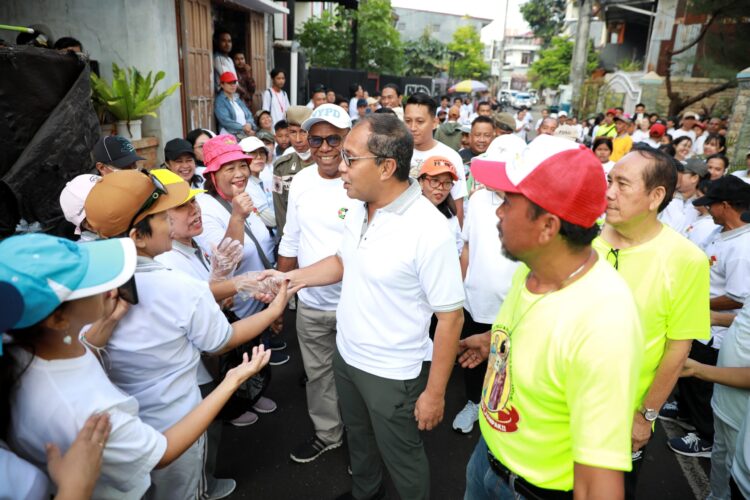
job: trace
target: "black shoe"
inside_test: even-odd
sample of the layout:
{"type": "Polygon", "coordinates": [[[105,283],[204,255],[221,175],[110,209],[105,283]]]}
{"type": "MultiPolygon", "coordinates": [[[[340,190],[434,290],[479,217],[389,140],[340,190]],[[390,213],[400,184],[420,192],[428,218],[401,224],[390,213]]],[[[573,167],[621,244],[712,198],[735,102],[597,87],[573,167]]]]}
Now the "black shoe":
{"type": "MultiPolygon", "coordinates": [[[[368,498],[367,500],[382,500],[386,498],[386,491],[385,487],[382,482],[377,492],[373,496],[368,498]]],[[[351,491],[350,491],[336,497],[335,500],[355,500],[353,496],[351,491]]]]}
{"type": "Polygon", "coordinates": [[[289,355],[279,351],[272,351],[270,360],[269,364],[272,366],[277,366],[285,364],[291,359],[289,355]]]}
{"type": "Polygon", "coordinates": [[[328,444],[319,439],[316,435],[300,445],[290,454],[290,458],[297,463],[308,463],[313,461],[325,452],[339,447],[343,444],[343,440],[333,443],[328,444]]]}

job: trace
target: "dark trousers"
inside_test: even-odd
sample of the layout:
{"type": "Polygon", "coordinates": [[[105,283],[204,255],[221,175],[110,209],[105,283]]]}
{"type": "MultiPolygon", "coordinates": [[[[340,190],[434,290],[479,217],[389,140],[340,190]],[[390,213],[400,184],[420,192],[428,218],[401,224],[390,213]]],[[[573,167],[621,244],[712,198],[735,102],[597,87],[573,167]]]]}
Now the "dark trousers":
{"type": "MultiPolygon", "coordinates": [[[[485,375],[487,370],[487,360],[474,368],[468,368],[462,369],[463,374],[466,399],[478,404],[481,398],[481,392],[485,375]]],[[[464,323],[461,335],[461,339],[469,337],[473,335],[486,332],[490,330],[493,325],[475,322],[468,311],[464,308],[464,323]]]]}
{"type": "Polygon", "coordinates": [[[632,463],[632,467],[631,471],[624,474],[625,498],[627,500],[636,500],[636,492],[640,471],[645,461],[645,458],[650,441],[645,446],[641,448],[640,453],[637,457],[634,455],[632,463]]]}
{"type": "MultiPolygon", "coordinates": [[[[713,383],[701,380],[694,377],[686,377],[678,379],[677,386],[679,390],[678,405],[680,415],[688,419],[695,426],[697,434],[702,438],[712,442],[714,434],[713,412],[711,406],[711,400],[713,392],[713,383]]],[[[709,345],[705,345],[694,339],[689,356],[693,360],[712,366],[716,365],[719,351],[709,345]]]]}

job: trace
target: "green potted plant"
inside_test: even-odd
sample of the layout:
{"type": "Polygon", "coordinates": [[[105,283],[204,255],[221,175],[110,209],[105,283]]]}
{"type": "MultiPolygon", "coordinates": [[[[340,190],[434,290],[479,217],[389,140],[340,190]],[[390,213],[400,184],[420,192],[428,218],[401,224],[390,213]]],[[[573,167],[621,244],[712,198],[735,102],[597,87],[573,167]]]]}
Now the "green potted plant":
{"type": "Polygon", "coordinates": [[[162,93],[155,93],[155,88],[158,82],[164,78],[165,73],[159,70],[153,78],[150,71],[145,77],[135,68],[122,69],[113,62],[112,67],[113,77],[111,85],[101,78],[92,73],[91,80],[94,101],[101,105],[117,119],[117,134],[135,140],[141,139],[141,119],[145,116],[157,116],[155,112],[159,107],[164,99],[169,96],[179,87],[180,83],[175,83],[162,93]]]}

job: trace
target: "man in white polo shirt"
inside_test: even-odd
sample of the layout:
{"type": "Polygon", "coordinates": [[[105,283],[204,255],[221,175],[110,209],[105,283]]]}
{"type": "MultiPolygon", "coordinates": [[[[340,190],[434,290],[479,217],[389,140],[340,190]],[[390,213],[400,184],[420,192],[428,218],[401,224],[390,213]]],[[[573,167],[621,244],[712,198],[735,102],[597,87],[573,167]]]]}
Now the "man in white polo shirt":
{"type": "MultiPolygon", "coordinates": [[[[312,264],[335,253],[341,243],[346,215],[351,208],[362,203],[347,196],[339,170],[342,144],[351,128],[351,120],[345,109],[333,104],[324,104],[313,111],[312,115],[301,125],[307,136],[314,164],[295,175],[289,189],[286,223],[279,249],[279,270],[285,272],[312,264]]],[[[313,461],[324,452],[339,447],[343,442],[343,424],[339,410],[333,370],[333,356],[336,345],[336,311],[341,291],[341,283],[300,290],[296,324],[302,358],[307,379],[306,388],[308,411],[314,427],[314,435],[293,450],[290,456],[296,463],[307,463],[313,461]]]]}
{"type": "MultiPolygon", "coordinates": [[[[411,168],[410,173],[413,178],[417,177],[422,165],[426,159],[432,156],[440,156],[448,158],[455,166],[463,165],[463,161],[458,153],[450,147],[434,139],[433,132],[438,124],[435,116],[436,104],[431,97],[423,93],[416,93],[408,98],[404,112],[404,121],[413,137],[414,150],[411,160],[411,168]]],[[[451,195],[455,202],[458,220],[461,225],[463,224],[463,198],[468,196],[465,169],[457,168],[458,179],[454,184],[451,190],[451,195]]]]}
{"type": "Polygon", "coordinates": [[[381,458],[385,463],[401,498],[422,499],[429,497],[429,467],[419,430],[431,430],[442,420],[446,385],[454,362],[463,319],[462,310],[464,296],[454,238],[445,219],[421,193],[418,183],[409,179],[409,166],[413,148],[411,135],[403,123],[392,114],[373,114],[362,119],[347,136],[342,153],[343,161],[339,167],[347,196],[366,202],[347,211],[342,242],[337,253],[311,266],[286,273],[292,281],[309,286],[328,285],[343,280],[340,300],[337,310],[337,350],[334,356],[334,372],[343,420],[346,426],[353,480],[352,492],[340,497],[362,499],[379,498],[385,494],[382,478],[381,458]],[[433,312],[439,318],[432,346],[428,331],[433,312]]]}

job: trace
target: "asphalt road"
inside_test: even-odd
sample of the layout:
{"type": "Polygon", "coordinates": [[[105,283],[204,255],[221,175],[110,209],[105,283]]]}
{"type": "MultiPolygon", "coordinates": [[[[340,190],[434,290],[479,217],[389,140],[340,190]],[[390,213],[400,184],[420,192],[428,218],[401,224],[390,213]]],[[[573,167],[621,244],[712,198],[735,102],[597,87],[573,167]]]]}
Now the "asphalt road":
{"type": "MultiPolygon", "coordinates": [[[[279,408],[275,413],[261,416],[256,424],[241,429],[224,424],[217,476],[235,478],[239,486],[230,499],[332,499],[351,488],[351,479],[347,472],[348,459],[346,447],[328,452],[312,463],[301,465],[289,460],[289,452],[312,434],[312,426],[307,415],[305,389],[298,383],[303,370],[294,327],[294,316],[288,312],[285,335],[291,360],[286,364],[273,369],[273,380],[266,395],[276,401],[279,408]]],[[[465,467],[479,437],[478,425],[470,435],[461,435],[453,431],[450,425],[454,416],[465,405],[460,369],[454,369],[447,392],[445,420],[436,430],[424,433],[425,445],[430,462],[432,499],[463,499],[465,481],[465,467]]],[[[709,460],[680,457],[681,461],[666,446],[666,432],[679,435],[678,428],[659,423],[645,459],[637,495],[639,499],[682,500],[706,497],[709,460]]],[[[389,499],[399,498],[388,479],[389,499]]]]}

